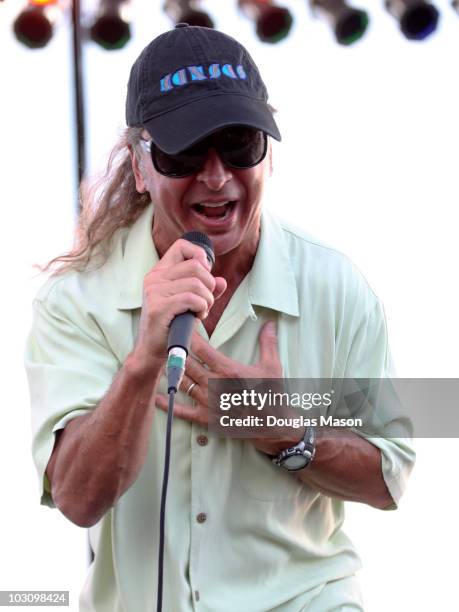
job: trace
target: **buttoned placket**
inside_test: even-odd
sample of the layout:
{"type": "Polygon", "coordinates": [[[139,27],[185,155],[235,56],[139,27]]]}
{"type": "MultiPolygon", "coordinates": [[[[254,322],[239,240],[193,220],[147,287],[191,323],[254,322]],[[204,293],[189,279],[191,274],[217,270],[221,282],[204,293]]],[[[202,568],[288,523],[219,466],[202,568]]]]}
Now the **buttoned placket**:
{"type": "MultiPolygon", "coordinates": [[[[243,280],[234,293],[209,341],[202,323],[199,324],[200,332],[214,348],[218,349],[231,340],[249,318],[253,320],[257,319],[253,305],[282,311],[297,316],[298,312],[297,298],[294,278],[290,269],[288,253],[283,251],[277,253],[274,269],[271,257],[267,268],[267,258],[258,255],[270,248],[271,241],[275,243],[276,233],[282,231],[276,227],[272,228],[268,222],[260,240],[259,251],[252,270],[243,280]],[[281,279],[286,291],[277,289],[273,292],[266,280],[272,276],[281,279]],[[270,237],[274,231],[274,240],[270,237]]],[[[221,459],[218,454],[221,449],[221,441],[214,439],[205,429],[191,422],[189,434],[190,503],[189,510],[190,539],[189,548],[188,572],[193,610],[202,610],[206,608],[205,576],[200,577],[200,566],[207,552],[203,547],[203,536],[208,535],[208,529],[220,518],[213,515],[213,509],[217,512],[212,492],[206,489],[209,470],[220,467],[221,459]],[[201,445],[198,441],[198,436],[208,436],[208,443],[201,445]]],[[[143,221],[130,230],[123,255],[124,264],[120,273],[119,283],[120,291],[118,305],[120,309],[140,309],[142,302],[144,277],[159,259],[151,240],[151,225],[153,210],[150,208],[145,211],[143,221]]],[[[139,310],[133,318],[133,342],[137,336],[139,310]]],[[[177,397],[177,401],[190,404],[191,398],[180,392],[177,397]]]]}
{"type": "MultiPolygon", "coordinates": [[[[199,558],[201,550],[202,530],[207,528],[207,522],[209,518],[209,509],[207,505],[210,501],[203,490],[203,475],[206,463],[211,460],[212,443],[209,439],[208,431],[195,422],[191,422],[191,469],[190,540],[189,576],[193,607],[196,611],[200,609],[199,603],[201,598],[199,579],[199,558]]],[[[201,326],[201,332],[204,337],[209,340],[204,328],[201,326]]],[[[196,402],[190,398],[192,405],[196,402]]]]}
{"type": "MultiPolygon", "coordinates": [[[[191,532],[189,567],[189,577],[192,596],[193,609],[199,611],[202,607],[200,603],[205,595],[202,591],[203,585],[199,585],[199,563],[200,555],[205,553],[201,545],[203,530],[208,528],[209,522],[219,519],[212,514],[212,495],[205,489],[206,471],[212,468],[217,450],[217,440],[213,439],[207,429],[202,428],[199,424],[191,422],[191,514],[190,518],[191,532]]],[[[231,301],[214,331],[210,340],[203,325],[199,322],[199,330],[201,334],[216,350],[225,342],[231,339],[245,323],[248,317],[255,321],[257,317],[248,299],[248,289],[245,282],[241,289],[244,293],[246,308],[231,308],[231,301]]]]}

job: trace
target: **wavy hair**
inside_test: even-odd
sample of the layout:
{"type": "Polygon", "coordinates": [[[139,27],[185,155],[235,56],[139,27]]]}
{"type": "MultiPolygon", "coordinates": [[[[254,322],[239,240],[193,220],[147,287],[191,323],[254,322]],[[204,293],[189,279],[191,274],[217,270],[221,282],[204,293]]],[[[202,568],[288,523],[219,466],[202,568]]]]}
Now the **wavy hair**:
{"type": "Polygon", "coordinates": [[[143,128],[134,128],[130,127],[125,129],[118,141],[111,151],[105,171],[95,177],[89,182],[82,182],[80,189],[80,197],[81,211],[75,232],[74,245],[70,251],[54,258],[44,266],[36,266],[43,272],[50,272],[53,277],[72,270],[82,271],[88,268],[90,263],[96,268],[102,266],[110,253],[111,239],[117,230],[131,226],[151,202],[149,194],[137,192],[131,164],[130,149],[137,153],[143,128]]]}
{"type": "MultiPolygon", "coordinates": [[[[73,270],[82,271],[88,268],[90,263],[94,270],[103,265],[110,253],[111,240],[117,230],[131,226],[139,217],[151,201],[149,193],[137,193],[131,162],[130,150],[140,155],[140,143],[143,127],[127,127],[111,152],[105,171],[89,182],[82,183],[80,190],[81,211],[76,228],[73,248],[68,252],[54,258],[44,266],[36,266],[43,272],[50,272],[52,277],[73,270]]],[[[269,109],[273,115],[278,111],[268,103],[269,109]]]]}

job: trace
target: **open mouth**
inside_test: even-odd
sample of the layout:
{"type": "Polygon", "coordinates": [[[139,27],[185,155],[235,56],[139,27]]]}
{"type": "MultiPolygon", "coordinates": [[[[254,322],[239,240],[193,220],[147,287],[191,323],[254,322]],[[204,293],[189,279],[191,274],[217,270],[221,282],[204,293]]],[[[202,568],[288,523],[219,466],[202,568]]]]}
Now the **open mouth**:
{"type": "Polygon", "coordinates": [[[234,201],[226,201],[228,202],[210,203],[199,203],[192,205],[192,210],[196,212],[199,215],[206,218],[223,220],[230,216],[231,213],[234,209],[236,202],[234,201]]]}

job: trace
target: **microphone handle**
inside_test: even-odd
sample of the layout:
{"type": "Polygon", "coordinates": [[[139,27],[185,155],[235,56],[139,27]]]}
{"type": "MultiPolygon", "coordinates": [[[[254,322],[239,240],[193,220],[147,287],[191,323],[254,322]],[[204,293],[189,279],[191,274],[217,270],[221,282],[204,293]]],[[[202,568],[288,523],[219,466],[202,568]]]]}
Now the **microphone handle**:
{"type": "Polygon", "coordinates": [[[195,318],[195,313],[189,310],[190,311],[176,315],[171,324],[168,337],[167,351],[169,352],[171,348],[178,347],[185,349],[187,356],[189,352],[194,325],[195,318]]]}

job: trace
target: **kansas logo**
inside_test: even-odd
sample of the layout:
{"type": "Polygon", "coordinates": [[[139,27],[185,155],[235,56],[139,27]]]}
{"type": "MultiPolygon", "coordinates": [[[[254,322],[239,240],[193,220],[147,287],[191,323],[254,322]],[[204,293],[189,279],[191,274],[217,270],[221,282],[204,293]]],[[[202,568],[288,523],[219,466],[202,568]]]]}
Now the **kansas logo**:
{"type": "Polygon", "coordinates": [[[215,63],[208,66],[206,69],[202,66],[191,66],[178,70],[175,72],[167,75],[160,80],[160,92],[166,92],[171,90],[175,87],[179,87],[197,81],[201,81],[211,79],[219,79],[223,77],[227,77],[233,79],[239,79],[244,80],[248,78],[242,65],[237,65],[235,70],[232,65],[227,63],[222,65],[215,63]]]}

